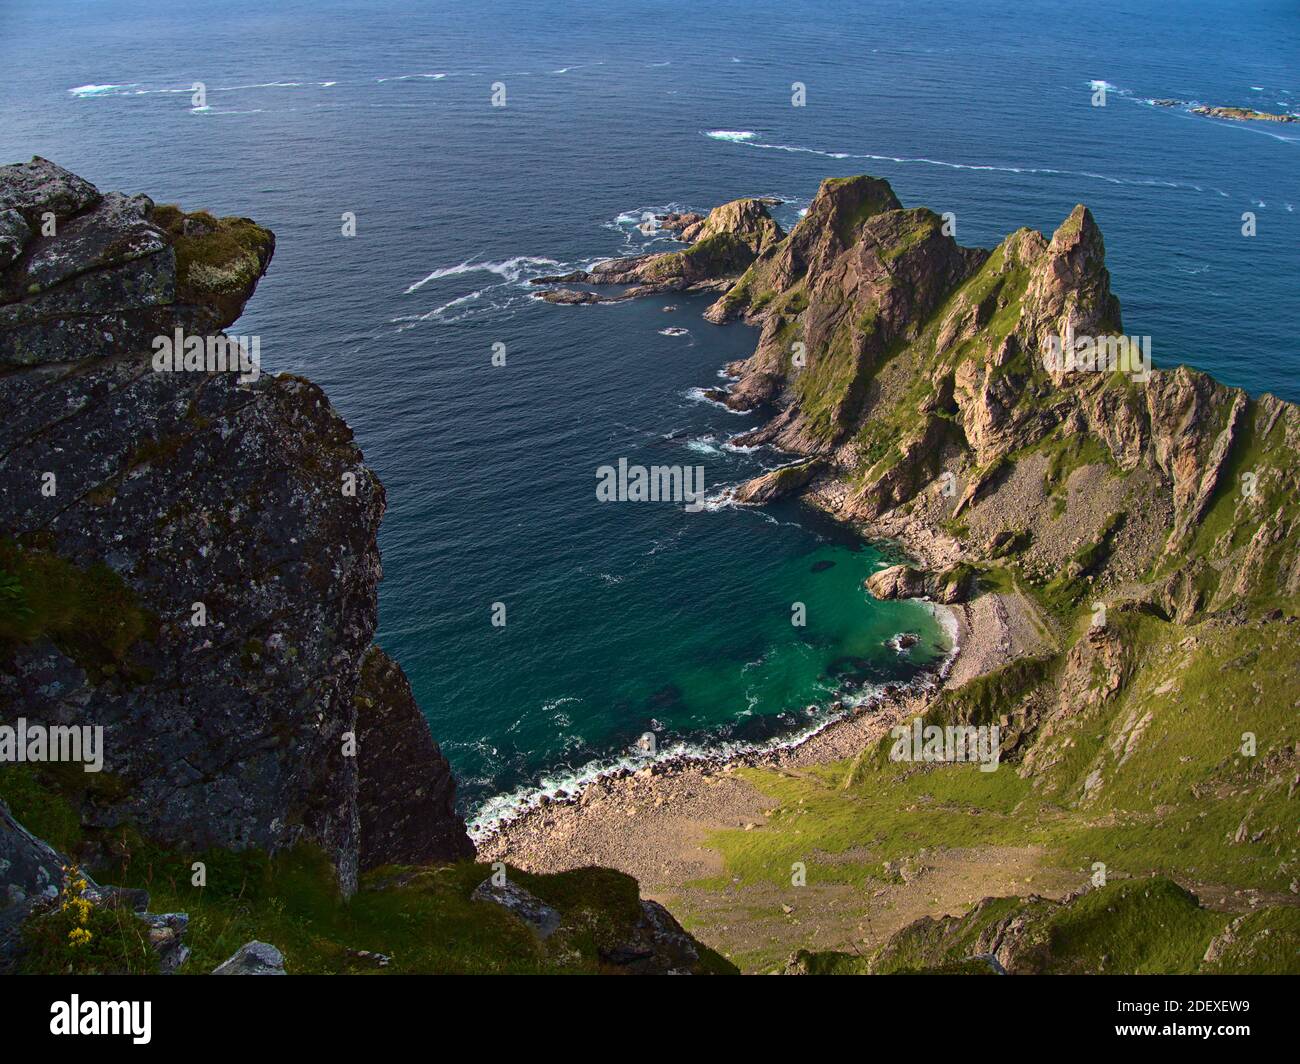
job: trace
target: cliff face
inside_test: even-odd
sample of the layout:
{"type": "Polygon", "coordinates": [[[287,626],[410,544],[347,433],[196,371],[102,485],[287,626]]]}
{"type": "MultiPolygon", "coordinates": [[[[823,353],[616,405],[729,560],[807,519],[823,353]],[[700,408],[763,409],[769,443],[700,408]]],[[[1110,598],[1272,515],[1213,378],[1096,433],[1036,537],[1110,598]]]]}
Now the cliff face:
{"type": "Polygon", "coordinates": [[[958,246],[949,220],[923,208],[903,208],[886,181],[866,175],[825,180],[802,221],[782,235],[758,200],[737,200],[684,227],[683,234],[710,234],[689,251],[611,260],[583,275],[539,280],[634,285],[620,294],[547,292],[559,302],[626,298],[687,287],[724,293],[704,316],[717,324],[740,318],[761,330],[754,355],[728,367],[738,380],[716,396],[734,408],[767,412],[769,421],[737,443],[767,443],[815,459],[737,488],[737,500],[756,503],[795,492],[882,535],[929,543],[937,554],[988,567],[1013,566],[1064,610],[1076,605],[1089,587],[1153,607],[1179,621],[1245,601],[1275,600],[1300,593],[1300,410],[1269,395],[1254,399],[1189,368],[1150,369],[1150,338],[1124,338],[1119,302],[1111,293],[1102,235],[1086,206],[1077,206],[1049,238],[1028,228],[1014,232],[992,251],[958,246]],[[684,273],[683,256],[724,237],[745,251],[738,259],[701,257],[684,273]],[[1064,358],[1064,344],[1087,342],[1073,362],[1064,358]]]}
{"type": "Polygon", "coordinates": [[[415,702],[410,685],[401,668],[378,647],[371,647],[364,658],[356,698],[357,714],[358,768],[362,782],[357,800],[360,823],[360,868],[366,870],[388,864],[410,865],[475,857],[475,849],[454,809],[455,782],[415,702]]]}
{"type": "Polygon", "coordinates": [[[789,236],[764,245],[741,275],[714,274],[721,296],[705,314],[714,323],[742,319],[760,330],[754,355],[727,368],[736,381],[716,397],[767,419],[737,443],[769,443],[801,457],[734,490],[735,501],[756,504],[796,495],[853,523],[867,535],[900,540],[925,567],[896,566],[872,575],[866,589],[881,598],[923,597],[959,605],[964,647],[945,689],[922,710],[926,724],[998,727],[1001,768],[973,784],[960,765],[894,762],[888,739],[797,792],[776,774],[758,786],[777,804],[799,795],[788,822],[774,814],[727,872],[781,879],[787,854],[823,848],[837,859],[807,870],[838,882],[852,863],[866,880],[961,838],[1047,846],[1046,868],[1088,883],[1090,869],[1117,880],[1063,906],[1040,899],[991,898],[964,917],[920,921],[872,957],[803,953],[793,967],[801,971],[989,970],[990,954],[1008,971],[1278,971],[1295,969],[1300,861],[1293,831],[1300,776],[1295,692],[1300,684],[1300,408],[1268,395],[1255,398],[1186,367],[1153,370],[1143,338],[1125,338],[1099,228],[1087,208],[1078,205],[1050,236],[1022,228],[990,251],[960,247],[944,219],[923,208],[904,208],[884,180],[863,176],[827,180],[789,236]],[[1160,935],[1134,936],[1131,929],[1174,919],[1197,925],[1176,957],[1160,935]],[[1281,907],[1236,920],[1221,911],[1223,896],[1269,897],[1281,907]],[[1220,908],[1210,911],[1153,872],[1209,889],[1220,908]],[[1081,922],[1093,936],[1077,953],[1058,948],[1081,922]],[[947,814],[963,823],[955,836],[942,826],[947,814]]]}
{"type": "Polygon", "coordinates": [[[243,371],[155,368],[154,338],[213,334],[235,321],[272,257],[274,237],[247,219],[219,219],[97,189],[44,159],[0,170],[0,507],[0,721],[104,727],[104,771],[75,781],[78,812],[91,835],[126,824],[166,845],[278,851],[309,841],[329,855],[345,894],[355,889],[359,865],[471,856],[474,851],[452,806],[454,783],[397,667],[371,646],[381,566],[375,537],[385,506],[383,487],[363,463],[350,430],[318,388],[302,379],[243,371]]]}
{"type": "Polygon", "coordinates": [[[718,322],[740,317],[761,328],[756,354],[730,368],[740,377],[725,399],[735,408],[763,408],[775,416],[740,442],[765,442],[820,459],[818,477],[786,478],[788,487],[889,536],[924,530],[973,563],[999,567],[1010,557],[1030,581],[1068,597],[1086,582],[1186,621],[1198,611],[1300,593],[1296,458],[1300,451],[1300,410],[1267,395],[1256,400],[1191,369],[1155,370],[1108,344],[1123,336],[1119,304],[1110,291],[1101,234],[1087,208],[1078,205],[1050,238],[1026,229],[1012,234],[991,252],[957,246],[940,217],[922,208],[903,209],[883,180],[858,177],[825,181],[806,216],[785,239],[769,245],[705,316],[718,322]],[[1048,356],[1061,339],[1096,338],[1098,371],[1059,364],[1048,356]]]}

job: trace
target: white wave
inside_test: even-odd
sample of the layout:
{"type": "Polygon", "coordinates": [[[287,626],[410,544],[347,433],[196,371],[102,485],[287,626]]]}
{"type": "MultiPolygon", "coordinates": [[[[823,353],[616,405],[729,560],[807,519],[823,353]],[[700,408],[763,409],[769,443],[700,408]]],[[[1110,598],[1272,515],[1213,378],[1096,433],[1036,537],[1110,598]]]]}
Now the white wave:
{"type": "Polygon", "coordinates": [[[476,262],[471,260],[452,266],[437,269],[405,289],[404,295],[417,290],[432,281],[452,276],[456,276],[478,272],[488,272],[496,275],[511,283],[516,283],[529,272],[539,272],[538,267],[557,267],[562,265],[557,260],[533,256],[517,256],[502,262],[476,262]]]}
{"type": "Polygon", "coordinates": [[[714,436],[706,436],[701,438],[689,440],[687,444],[687,449],[702,455],[716,457],[723,454],[714,436]]]}
{"type": "Polygon", "coordinates": [[[711,130],[704,134],[712,139],[736,143],[752,142],[757,136],[756,132],[748,131],[711,130]]]}
{"type": "MultiPolygon", "coordinates": [[[[1129,179],[1095,172],[1066,170],[1046,167],[1021,167],[986,164],[962,163],[924,157],[905,157],[868,153],[833,152],[816,148],[760,142],[746,138],[733,141],[750,148],[809,154],[832,159],[857,159],[906,165],[920,164],[959,170],[1059,176],[1085,177],[1123,186],[1164,187],[1174,189],[1188,189],[1200,192],[1213,192],[1230,199],[1228,193],[1218,188],[1158,179],[1129,179]]],[[[731,139],[715,135],[720,131],[702,131],[702,135],[715,139],[731,139]]],[[[1277,139],[1289,140],[1278,135],[1277,139]]]]}
{"type": "Polygon", "coordinates": [[[946,606],[926,600],[926,604],[935,619],[943,630],[948,642],[948,651],[946,659],[940,668],[940,675],[945,677],[960,651],[960,630],[956,614],[952,609],[946,606]]]}
{"type": "MultiPolygon", "coordinates": [[[[181,87],[148,87],[138,83],[121,84],[89,84],[68,89],[69,93],[80,98],[123,95],[131,96],[191,94],[196,91],[193,84],[181,87]]],[[[206,87],[208,93],[224,93],[276,88],[305,88],[307,83],[292,81],[275,81],[269,82],[206,87]]],[[[338,81],[320,81],[311,84],[321,87],[337,86],[338,81]]]]}
{"type": "Polygon", "coordinates": [[[1115,85],[1103,79],[1089,79],[1088,84],[1092,90],[1105,89],[1106,93],[1115,95],[1126,98],[1132,97],[1132,90],[1115,85]]]}
{"type": "Polygon", "coordinates": [[[425,80],[442,80],[448,76],[445,72],[431,73],[411,74],[398,76],[375,78],[376,83],[383,83],[392,81],[425,80]]]}
{"type": "Polygon", "coordinates": [[[88,97],[117,94],[124,90],[135,87],[136,83],[126,85],[112,84],[89,84],[67,89],[68,93],[80,97],[88,97]]]}
{"type": "Polygon", "coordinates": [[[693,387],[683,393],[685,397],[693,401],[706,403],[720,408],[736,415],[743,416],[748,415],[751,411],[734,410],[723,403],[705,394],[705,389],[698,387],[693,387]]]}
{"type": "Polygon", "coordinates": [[[263,88],[302,87],[303,83],[299,82],[270,82],[266,83],[256,83],[226,87],[216,87],[210,90],[216,92],[225,92],[240,91],[263,88]]]}
{"type": "MultiPolygon", "coordinates": [[[[679,742],[664,746],[652,755],[636,752],[599,758],[575,769],[571,768],[545,776],[535,785],[522,786],[484,801],[467,817],[467,828],[474,842],[481,842],[505,825],[547,800],[575,801],[589,785],[602,778],[625,775],[657,764],[680,765],[690,763],[720,765],[741,757],[797,747],[858,709],[878,702],[884,695],[884,686],[866,685],[858,691],[838,693],[829,707],[809,706],[811,722],[792,734],[763,741],[727,741],[709,745],[679,742]]],[[[937,677],[944,676],[954,657],[950,654],[937,673],[921,673],[907,686],[917,691],[937,689],[937,677]]],[[[755,704],[750,700],[749,709],[739,715],[751,716],[755,704]]],[[[791,714],[800,707],[791,707],[791,714]]]]}
{"type": "Polygon", "coordinates": [[[438,318],[447,311],[459,306],[465,305],[478,299],[484,294],[483,290],[477,290],[449,301],[434,309],[419,315],[408,315],[392,319],[393,323],[404,323],[399,326],[399,331],[404,331],[412,327],[417,323],[438,318]]]}
{"type": "Polygon", "coordinates": [[[672,337],[685,336],[689,335],[689,329],[678,327],[668,327],[657,331],[661,335],[672,337]]]}

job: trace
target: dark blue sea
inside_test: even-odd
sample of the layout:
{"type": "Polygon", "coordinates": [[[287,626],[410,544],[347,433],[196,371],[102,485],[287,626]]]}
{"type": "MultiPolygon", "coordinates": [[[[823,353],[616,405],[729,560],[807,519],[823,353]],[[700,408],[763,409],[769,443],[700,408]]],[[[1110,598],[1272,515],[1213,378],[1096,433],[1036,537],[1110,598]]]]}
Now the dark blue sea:
{"type": "Polygon", "coordinates": [[[699,297],[595,307],[553,307],[531,299],[527,279],[657,244],[635,229],[645,211],[707,208],[740,195],[781,196],[780,221],[792,225],[824,176],[868,172],[887,177],[904,203],[955,212],[962,243],[989,246],[1023,224],[1050,232],[1079,201],[1098,218],[1128,333],[1151,336],[1156,364],[1187,363],[1248,389],[1300,400],[1300,126],[1225,123],[1191,115],[1192,102],[1300,110],[1300,11],[1293,2],[828,2],[529,2],[6,0],[0,10],[0,162],[45,155],[101,186],[256,219],[278,233],[277,255],[238,331],[259,334],[265,367],[307,375],[325,388],[389,490],[379,642],[404,665],[435,734],[461,777],[465,811],[486,818],[505,807],[499,795],[564,782],[618,758],[647,730],[665,750],[772,742],[818,725],[836,699],[856,699],[943,657],[948,636],[920,604],[874,604],[859,586],[890,554],[795,506],[753,510],[596,502],[595,468],[607,463],[703,465],[710,494],[782,459],[726,446],[753,422],[701,399],[723,364],[753,350],[750,330],[704,324],[699,297]],[[906,630],[922,640],[902,656],[885,643],[906,630]],[[356,238],[340,234],[345,211],[356,215],[356,238]],[[791,106],[792,83],[806,86],[806,107],[791,106]],[[1106,107],[1092,106],[1095,82],[1106,82],[1106,107]],[[1257,235],[1242,236],[1243,213],[1255,214],[1257,235]],[[807,626],[791,625],[793,604],[804,603],[807,626]],[[492,626],[493,603],[505,604],[505,627],[492,626]],[[498,82],[507,106],[490,106],[498,82]]]}

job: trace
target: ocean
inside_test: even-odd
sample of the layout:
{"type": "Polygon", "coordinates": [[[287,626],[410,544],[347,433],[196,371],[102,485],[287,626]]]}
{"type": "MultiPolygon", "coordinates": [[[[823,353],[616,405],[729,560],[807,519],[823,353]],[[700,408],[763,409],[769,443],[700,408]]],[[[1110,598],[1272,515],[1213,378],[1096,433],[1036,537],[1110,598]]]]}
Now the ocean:
{"type": "Polygon", "coordinates": [[[662,750],[722,750],[787,740],[887,682],[906,682],[947,654],[951,638],[923,604],[873,602],[861,581],[897,556],[794,504],[761,509],[597,501],[596,469],[607,464],[702,466],[708,496],[788,459],[727,444],[757,422],[704,399],[725,363],[751,353],[754,331],[703,322],[704,297],[659,298],[617,306],[555,307],[534,300],[527,281],[613,255],[674,245],[636,229],[645,212],[707,208],[744,194],[781,197],[778,220],[793,225],[825,176],[867,172],[888,178],[902,202],[955,213],[961,243],[990,246],[1021,225],[1052,231],[1078,201],[1089,205],[1101,226],[1128,333],[1150,336],[1157,366],[1185,362],[1241,387],[1298,400],[1300,124],[1225,123],[1190,114],[1190,103],[1300,109],[1300,17],[1293,3],[952,3],[921,2],[647,3],[191,2],[8,0],[0,14],[0,162],[44,155],[101,186],[257,220],[277,232],[277,256],[238,328],[260,336],[265,368],[306,375],[325,388],[388,489],[379,643],[401,663],[461,783],[460,803],[479,829],[537,788],[561,789],[622,759],[646,731],[662,750]],[[920,637],[904,654],[888,644],[903,631],[920,637]]]}

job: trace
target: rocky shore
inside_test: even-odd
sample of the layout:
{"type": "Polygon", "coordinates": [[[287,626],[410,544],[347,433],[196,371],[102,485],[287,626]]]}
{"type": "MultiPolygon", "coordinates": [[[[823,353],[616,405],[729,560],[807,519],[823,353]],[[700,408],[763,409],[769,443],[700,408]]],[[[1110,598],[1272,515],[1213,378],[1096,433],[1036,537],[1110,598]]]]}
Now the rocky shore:
{"type": "MultiPolygon", "coordinates": [[[[788,496],[823,509],[870,539],[894,541],[912,562],[874,575],[868,586],[880,598],[926,596],[955,619],[961,650],[941,683],[926,691],[895,692],[794,747],[721,764],[671,763],[596,782],[570,803],[545,802],[480,840],[481,853],[549,870],[596,862],[633,870],[652,889],[677,900],[723,941],[761,957],[801,933],[830,950],[883,941],[873,920],[926,916],[1031,881],[1059,896],[1088,884],[1079,871],[1051,864],[1028,840],[1035,813],[1017,812],[1020,831],[1007,831],[1006,814],[963,793],[949,801],[1014,847],[931,848],[924,802],[898,808],[908,769],[857,771],[892,724],[913,717],[1000,727],[1002,764],[1052,810],[1036,822],[1038,832],[1094,830],[1090,809],[1109,802],[1119,823],[1178,823],[1194,836],[1207,832],[1186,792],[1269,805],[1267,830],[1251,834],[1249,812],[1232,845],[1280,837],[1285,811],[1273,798],[1296,770],[1296,745],[1272,723],[1271,755],[1246,785],[1231,762],[1243,723],[1217,690],[1199,694],[1194,727],[1161,701],[1196,655],[1227,654],[1244,629],[1276,646],[1285,645],[1300,589],[1300,515],[1296,508],[1300,410],[1269,395],[1254,398],[1185,367],[1164,370],[1115,357],[1079,369],[1047,358],[1053,338],[1085,336],[1112,354],[1124,333],[1099,227],[1081,204],[1049,235],[1021,228],[993,249],[961,247],[935,212],[903,206],[885,181],[866,175],[826,180],[796,228],[753,251],[748,267],[724,262],[689,283],[722,292],[704,316],[715,325],[741,319],[760,330],[754,355],[725,367],[730,383],[710,397],[767,419],[737,442],[776,447],[792,456],[787,464],[734,489],[734,501],[758,506],[788,496]],[[837,888],[841,866],[915,848],[914,866],[937,869],[942,883],[860,893],[837,888]],[[1215,766],[1185,753],[1174,768],[1149,745],[1152,720],[1178,749],[1198,749],[1215,733],[1215,766]],[[822,885],[808,895],[782,886],[792,853],[821,868],[822,885]],[[897,834],[844,828],[842,818],[859,807],[913,826],[897,834]],[[1125,779],[1141,793],[1166,795],[1154,809],[1110,789],[1125,779]],[[802,822],[804,800],[817,801],[820,823],[802,822]],[[777,912],[755,938],[755,910],[777,912]]],[[[679,270],[671,254],[606,263],[589,284],[679,270]]],[[[1162,868],[1149,843],[1111,855],[1139,871],[1162,868]]],[[[1260,728],[1277,712],[1257,679],[1250,701],[1260,728]]],[[[1215,866],[1226,881],[1247,874],[1226,858],[1215,866]]],[[[1293,876],[1294,851],[1274,873],[1293,876]]],[[[1104,831],[1089,846],[1107,851],[1104,831]]],[[[740,217],[719,207],[709,217],[740,217]]]]}
{"type": "Polygon", "coordinates": [[[678,757],[598,777],[575,794],[563,799],[543,797],[531,807],[504,819],[475,841],[481,860],[505,860],[534,872],[557,872],[593,864],[615,868],[637,878],[652,891],[665,892],[719,870],[719,856],[702,844],[710,831],[759,823],[763,807],[771,803],[735,774],[738,769],[762,767],[783,772],[847,761],[874,745],[895,726],[927,711],[941,691],[955,688],[1048,646],[1043,616],[1023,596],[988,594],[968,603],[933,606],[953,634],[955,652],[939,671],[922,677],[912,685],[891,685],[870,703],[853,708],[795,743],[727,758],[678,757]]]}

